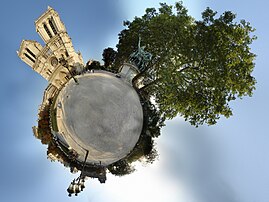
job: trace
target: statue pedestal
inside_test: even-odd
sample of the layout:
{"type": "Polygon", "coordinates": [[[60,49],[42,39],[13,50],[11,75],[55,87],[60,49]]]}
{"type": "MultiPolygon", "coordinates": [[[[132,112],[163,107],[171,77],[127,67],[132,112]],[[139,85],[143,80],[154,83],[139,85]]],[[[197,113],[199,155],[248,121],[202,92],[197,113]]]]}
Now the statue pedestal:
{"type": "Polygon", "coordinates": [[[140,70],[135,66],[129,63],[125,63],[121,66],[120,70],[119,75],[126,81],[132,84],[132,80],[139,72],[140,74],[140,70]]]}

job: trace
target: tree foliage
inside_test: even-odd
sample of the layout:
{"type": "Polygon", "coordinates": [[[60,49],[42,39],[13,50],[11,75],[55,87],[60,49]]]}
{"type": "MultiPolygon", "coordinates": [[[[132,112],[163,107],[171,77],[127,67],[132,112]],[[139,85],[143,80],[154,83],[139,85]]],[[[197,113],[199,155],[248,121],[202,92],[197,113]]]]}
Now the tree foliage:
{"type": "Polygon", "coordinates": [[[38,133],[37,138],[40,139],[42,144],[46,144],[47,145],[52,141],[52,137],[50,125],[50,104],[46,104],[43,109],[41,109],[38,115],[39,118],[38,123],[38,129],[37,127],[38,133]]]}
{"type": "Polygon", "coordinates": [[[114,64],[113,66],[116,56],[117,53],[113,48],[109,47],[103,50],[102,58],[103,56],[103,59],[102,59],[104,62],[104,68],[109,69],[111,71],[117,72],[118,70],[118,68],[115,68],[114,64]]]}
{"type": "Polygon", "coordinates": [[[122,160],[121,160],[109,165],[107,168],[112,174],[117,176],[121,176],[133,173],[135,170],[133,166],[124,159],[122,160]]]}
{"type": "Polygon", "coordinates": [[[256,80],[251,74],[255,65],[254,64],[255,55],[250,51],[250,45],[256,37],[251,35],[254,30],[244,19],[239,22],[235,21],[236,15],[228,10],[218,17],[216,12],[209,8],[202,12],[202,20],[196,20],[189,15],[186,8],[182,4],[182,2],[177,2],[174,7],[164,3],[160,4],[160,9],[150,8],[146,9],[146,13],[141,17],[136,17],[132,22],[128,21],[124,22],[126,29],[122,30],[119,35],[118,52],[115,62],[118,66],[123,61],[128,59],[129,55],[137,49],[137,42],[140,34],[142,41],[142,45],[147,47],[144,49],[153,54],[153,59],[149,64],[147,70],[138,75],[135,79],[146,78],[145,86],[139,89],[154,98],[162,116],[169,119],[173,118],[177,115],[181,115],[192,124],[197,126],[204,123],[210,124],[215,124],[221,115],[228,117],[232,115],[232,111],[229,102],[247,95],[251,96],[255,87],[256,80]]]}
{"type": "Polygon", "coordinates": [[[99,61],[94,60],[92,61],[87,62],[86,67],[85,65],[85,70],[104,70],[103,66],[101,65],[99,61]]]}

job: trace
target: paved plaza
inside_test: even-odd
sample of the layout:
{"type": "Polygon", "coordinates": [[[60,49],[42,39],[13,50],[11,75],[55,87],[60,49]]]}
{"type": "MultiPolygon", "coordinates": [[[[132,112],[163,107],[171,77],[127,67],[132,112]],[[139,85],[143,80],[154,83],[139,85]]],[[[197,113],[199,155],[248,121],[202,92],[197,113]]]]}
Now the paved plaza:
{"type": "Polygon", "coordinates": [[[59,129],[59,133],[68,145],[78,152],[80,161],[83,161],[85,156],[85,150],[89,150],[89,155],[87,159],[87,163],[102,163],[102,165],[108,165],[126,156],[134,147],[137,142],[141,132],[143,124],[143,113],[141,104],[138,96],[135,90],[130,84],[110,73],[106,72],[97,72],[95,73],[89,73],[77,77],[79,84],[76,84],[73,79],[62,89],[56,101],[57,113],[57,124],[59,129]]]}

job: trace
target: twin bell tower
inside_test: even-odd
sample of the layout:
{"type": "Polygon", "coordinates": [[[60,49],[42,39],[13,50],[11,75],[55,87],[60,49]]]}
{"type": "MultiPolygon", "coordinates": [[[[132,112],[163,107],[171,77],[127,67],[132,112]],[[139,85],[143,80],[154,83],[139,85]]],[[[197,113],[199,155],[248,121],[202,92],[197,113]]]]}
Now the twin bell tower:
{"type": "Polygon", "coordinates": [[[35,22],[36,31],[40,36],[45,43],[44,47],[36,41],[30,40],[22,40],[19,51],[17,52],[19,57],[35,71],[47,80],[49,81],[50,85],[58,89],[59,89],[69,80],[70,76],[69,70],[63,66],[59,61],[63,60],[67,61],[68,65],[76,68],[80,68],[84,66],[83,60],[81,54],[76,52],[75,51],[72,44],[71,38],[69,37],[64,24],[61,20],[57,12],[52,8],[48,7],[47,11],[40,16],[35,22]]]}

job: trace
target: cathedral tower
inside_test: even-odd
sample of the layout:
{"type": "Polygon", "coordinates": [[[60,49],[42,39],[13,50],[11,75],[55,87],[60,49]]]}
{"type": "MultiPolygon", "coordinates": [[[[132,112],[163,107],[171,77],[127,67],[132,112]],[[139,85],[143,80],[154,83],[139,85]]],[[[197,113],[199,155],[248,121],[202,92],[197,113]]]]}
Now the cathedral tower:
{"type": "Polygon", "coordinates": [[[28,40],[23,40],[17,55],[34,70],[47,80],[54,86],[59,89],[60,89],[65,82],[69,79],[69,72],[66,68],[61,65],[59,61],[62,59],[66,60],[68,62],[69,66],[78,67],[84,66],[82,57],[80,53],[76,53],[73,47],[71,39],[68,35],[66,29],[57,12],[52,8],[48,7],[47,11],[40,16],[35,22],[36,30],[37,32],[45,43],[44,47],[36,41],[28,40]]]}

